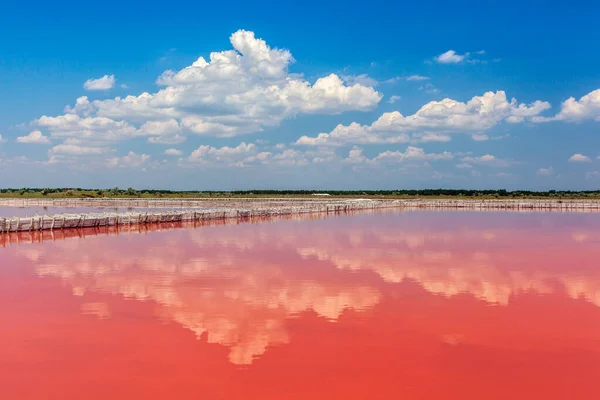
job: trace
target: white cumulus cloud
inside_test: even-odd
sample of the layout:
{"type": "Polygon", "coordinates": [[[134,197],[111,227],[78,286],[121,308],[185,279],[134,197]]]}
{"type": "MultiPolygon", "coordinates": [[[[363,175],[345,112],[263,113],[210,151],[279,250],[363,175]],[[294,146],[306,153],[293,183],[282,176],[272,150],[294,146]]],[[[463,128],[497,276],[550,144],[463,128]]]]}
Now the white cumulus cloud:
{"type": "Polygon", "coordinates": [[[116,80],[114,75],[105,75],[100,78],[94,79],[88,79],[83,85],[84,89],[92,91],[99,90],[108,90],[114,87],[116,80]]]}
{"type": "Polygon", "coordinates": [[[457,53],[453,50],[449,50],[435,57],[435,61],[442,64],[453,64],[462,62],[467,56],[468,55],[461,55],[457,53]]]}
{"type": "MultiPolygon", "coordinates": [[[[424,105],[414,114],[406,116],[397,111],[385,113],[370,125],[361,125],[353,122],[349,126],[339,125],[329,133],[322,133],[315,137],[303,136],[295,143],[299,145],[330,146],[349,144],[397,143],[410,141],[409,132],[426,132],[446,135],[450,133],[468,133],[490,129],[503,121],[514,123],[527,121],[550,107],[548,102],[536,101],[528,105],[518,103],[516,99],[508,100],[504,91],[485,92],[482,96],[475,96],[467,102],[462,102],[448,98],[438,101],[433,101],[424,105]]],[[[476,134],[481,136],[481,131],[476,134]]]]}
{"type": "Polygon", "coordinates": [[[437,153],[425,153],[424,149],[412,146],[408,146],[404,152],[396,151],[386,151],[379,154],[374,158],[374,161],[387,161],[389,160],[399,162],[410,160],[450,160],[454,158],[453,154],[449,152],[437,153]]]}
{"type": "Polygon", "coordinates": [[[556,116],[549,118],[536,118],[535,122],[545,122],[554,120],[558,120],[570,122],[581,122],[587,120],[591,120],[600,121],[600,89],[597,89],[583,96],[578,100],[573,97],[571,97],[562,103],[560,112],[556,116]]]}
{"type": "Polygon", "coordinates": [[[461,161],[466,164],[473,164],[484,165],[494,167],[504,168],[508,167],[514,163],[510,160],[502,159],[490,154],[486,154],[481,156],[471,156],[463,157],[461,161]]]}
{"type": "Polygon", "coordinates": [[[41,131],[37,130],[30,132],[29,134],[25,136],[17,137],[16,140],[18,143],[33,144],[49,144],[51,143],[49,138],[48,137],[43,135],[41,131]]]}
{"type": "Polygon", "coordinates": [[[591,162],[591,159],[587,156],[583,155],[579,153],[576,153],[571,156],[568,161],[571,162],[577,162],[575,163],[582,162],[591,162]]]}
{"type": "MultiPolygon", "coordinates": [[[[329,74],[310,82],[301,75],[288,71],[294,60],[289,50],[273,48],[249,31],[239,30],[230,36],[232,49],[211,53],[208,59],[201,57],[190,65],[178,71],[168,70],[158,77],[157,82],[162,88],[156,92],[91,101],[85,96],[80,97],[73,106],[66,106],[64,115],[52,116],[43,115],[32,123],[40,129],[47,131],[50,137],[63,140],[77,139],[80,146],[98,146],[144,136],[150,143],[171,145],[182,143],[187,135],[193,134],[217,137],[227,137],[258,132],[277,126],[285,119],[304,114],[337,114],[347,111],[367,111],[377,107],[383,96],[373,88],[374,82],[364,74],[347,83],[335,74],[329,74]]],[[[114,76],[106,76],[86,82],[86,88],[99,90],[114,87],[114,76]]]]}
{"type": "Polygon", "coordinates": [[[166,155],[173,156],[180,156],[184,153],[182,151],[177,149],[171,148],[164,151],[165,156],[166,155]]]}
{"type": "Polygon", "coordinates": [[[126,156],[120,157],[109,158],[106,162],[107,167],[111,168],[122,167],[139,167],[145,164],[150,160],[151,156],[144,154],[138,154],[132,151],[130,151],[126,156]]]}

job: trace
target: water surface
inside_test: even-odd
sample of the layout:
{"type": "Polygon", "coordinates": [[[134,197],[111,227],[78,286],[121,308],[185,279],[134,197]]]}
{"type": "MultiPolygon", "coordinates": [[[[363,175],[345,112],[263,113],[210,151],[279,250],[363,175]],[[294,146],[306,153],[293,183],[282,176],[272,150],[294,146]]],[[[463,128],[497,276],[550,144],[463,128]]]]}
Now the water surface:
{"type": "Polygon", "coordinates": [[[116,229],[82,231],[64,240],[45,234],[28,244],[31,232],[4,238],[0,252],[0,384],[3,399],[368,399],[581,399],[598,397],[600,385],[600,214],[461,212],[422,212],[360,214],[323,219],[217,226],[170,228],[148,233],[147,228],[116,234],[116,229]]]}

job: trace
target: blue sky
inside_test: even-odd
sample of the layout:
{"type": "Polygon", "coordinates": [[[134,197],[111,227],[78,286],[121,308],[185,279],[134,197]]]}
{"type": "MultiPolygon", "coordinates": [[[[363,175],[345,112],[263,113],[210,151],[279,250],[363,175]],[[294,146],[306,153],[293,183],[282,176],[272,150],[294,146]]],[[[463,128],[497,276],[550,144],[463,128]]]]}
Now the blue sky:
{"type": "Polygon", "coordinates": [[[600,5],[576,2],[554,7],[543,1],[511,2],[430,2],[419,4],[324,2],[231,2],[223,5],[173,1],[168,3],[64,2],[60,8],[46,3],[4,6],[0,46],[0,187],[46,186],[120,187],[184,189],[296,188],[426,188],[597,189],[600,185],[600,58],[597,21],[600,5]]]}

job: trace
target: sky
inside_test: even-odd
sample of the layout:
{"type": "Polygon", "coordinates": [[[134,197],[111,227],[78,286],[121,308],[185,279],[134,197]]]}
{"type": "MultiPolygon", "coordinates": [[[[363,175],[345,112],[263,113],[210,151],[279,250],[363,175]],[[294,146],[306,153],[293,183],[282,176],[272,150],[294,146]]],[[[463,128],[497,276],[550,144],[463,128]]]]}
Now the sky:
{"type": "Polygon", "coordinates": [[[43,1],[3,5],[0,34],[0,187],[125,187],[181,190],[478,188],[595,190],[600,188],[600,31],[597,22],[600,4],[576,1],[554,5],[544,1],[432,1],[409,4],[376,1],[362,2],[213,2],[116,2],[111,0],[98,3],[62,2],[60,7],[43,1]]]}

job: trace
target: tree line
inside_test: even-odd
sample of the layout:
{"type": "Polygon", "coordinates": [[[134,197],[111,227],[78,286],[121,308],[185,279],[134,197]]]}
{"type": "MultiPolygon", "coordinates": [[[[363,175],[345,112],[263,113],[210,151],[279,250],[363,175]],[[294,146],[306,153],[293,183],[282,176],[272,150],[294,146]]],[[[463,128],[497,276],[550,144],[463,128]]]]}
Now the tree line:
{"type": "Polygon", "coordinates": [[[397,196],[426,197],[430,196],[439,197],[495,197],[499,198],[520,197],[600,197],[600,190],[575,191],[563,190],[536,191],[522,190],[509,191],[504,189],[495,190],[459,189],[408,189],[386,190],[245,190],[223,191],[178,191],[154,189],[137,190],[132,188],[122,189],[118,187],[110,189],[60,188],[8,188],[0,189],[0,194],[7,194],[24,196],[31,195],[53,196],[94,197],[127,196],[190,196],[194,195],[203,196],[268,196],[286,196],[291,195],[304,196],[318,194],[327,194],[333,196],[397,196]]]}

